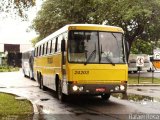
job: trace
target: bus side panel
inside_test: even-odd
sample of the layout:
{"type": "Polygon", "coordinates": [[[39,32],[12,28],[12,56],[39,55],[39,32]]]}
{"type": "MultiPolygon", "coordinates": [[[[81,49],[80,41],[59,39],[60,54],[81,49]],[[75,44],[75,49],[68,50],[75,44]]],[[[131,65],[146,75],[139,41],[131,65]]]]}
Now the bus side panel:
{"type": "Polygon", "coordinates": [[[36,73],[38,72],[42,74],[43,78],[43,85],[51,89],[56,90],[56,86],[55,79],[56,74],[58,75],[60,80],[62,79],[61,70],[61,54],[53,54],[51,55],[45,56],[37,58],[37,60],[35,57],[34,71],[36,72],[34,72],[37,77],[36,73]]]}
{"type": "Polygon", "coordinates": [[[61,75],[62,77],[61,72],[61,54],[52,54],[54,55],[50,55],[46,57],[45,56],[46,65],[44,69],[43,74],[45,77],[44,82],[47,87],[51,89],[56,90],[56,82],[55,84],[56,77],[55,79],[56,75],[58,75],[60,80],[61,80],[61,75]]]}

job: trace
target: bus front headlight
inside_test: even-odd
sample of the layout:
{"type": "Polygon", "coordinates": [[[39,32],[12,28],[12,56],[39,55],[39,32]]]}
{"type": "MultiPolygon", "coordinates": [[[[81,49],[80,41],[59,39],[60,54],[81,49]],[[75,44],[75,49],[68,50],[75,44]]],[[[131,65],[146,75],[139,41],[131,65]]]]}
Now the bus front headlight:
{"type": "Polygon", "coordinates": [[[75,85],[72,87],[73,91],[77,91],[78,90],[78,86],[75,85]]]}
{"type": "Polygon", "coordinates": [[[120,86],[116,86],[115,89],[117,91],[119,91],[120,88],[118,87],[120,86]]]}
{"type": "Polygon", "coordinates": [[[84,88],[83,87],[79,87],[79,91],[83,91],[84,88]]]}
{"type": "Polygon", "coordinates": [[[124,90],[125,88],[125,86],[124,85],[120,85],[120,90],[124,90]]]}

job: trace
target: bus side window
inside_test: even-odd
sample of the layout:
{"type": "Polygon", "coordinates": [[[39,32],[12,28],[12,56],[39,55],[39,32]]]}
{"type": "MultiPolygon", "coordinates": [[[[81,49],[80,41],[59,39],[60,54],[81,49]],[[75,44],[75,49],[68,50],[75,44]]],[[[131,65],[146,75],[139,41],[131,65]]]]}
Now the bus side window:
{"type": "Polygon", "coordinates": [[[36,53],[37,49],[35,47],[34,53],[34,57],[36,57],[36,53]]]}
{"type": "MultiPolygon", "coordinates": [[[[68,34],[68,32],[66,32],[63,34],[63,38],[65,41],[65,46],[67,46],[68,34]]],[[[65,47],[65,50],[67,50],[67,47],[65,47]]]]}
{"type": "Polygon", "coordinates": [[[48,47],[48,41],[46,44],[46,53],[47,55],[48,47]]]}
{"type": "Polygon", "coordinates": [[[52,41],[51,39],[48,44],[48,54],[50,54],[51,53],[52,41]]]}
{"type": "Polygon", "coordinates": [[[43,45],[41,45],[41,56],[43,56],[43,45]]]}
{"type": "Polygon", "coordinates": [[[46,43],[44,43],[44,55],[46,55],[46,43]]]}
{"type": "Polygon", "coordinates": [[[57,52],[60,52],[61,50],[61,46],[62,36],[61,34],[58,38],[57,47],[57,52]]]}
{"type": "Polygon", "coordinates": [[[41,44],[39,47],[39,56],[41,56],[41,44]]]}
{"type": "Polygon", "coordinates": [[[58,37],[56,38],[55,47],[55,52],[57,52],[57,48],[58,44],[57,46],[58,42],[58,37]]]}
{"type": "Polygon", "coordinates": [[[52,41],[52,46],[51,50],[52,48],[52,53],[56,52],[55,51],[55,42],[56,42],[54,38],[52,41]]]}
{"type": "Polygon", "coordinates": [[[36,54],[37,57],[38,55],[38,47],[35,49],[37,49],[36,54]]]}
{"type": "Polygon", "coordinates": [[[45,44],[43,44],[42,55],[44,55],[45,44]]]}

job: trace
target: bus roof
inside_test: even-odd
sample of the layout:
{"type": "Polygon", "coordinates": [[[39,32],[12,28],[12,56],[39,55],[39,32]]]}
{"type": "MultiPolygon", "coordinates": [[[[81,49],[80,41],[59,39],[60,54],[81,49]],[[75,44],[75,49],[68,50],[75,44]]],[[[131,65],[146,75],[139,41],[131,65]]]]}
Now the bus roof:
{"type": "Polygon", "coordinates": [[[46,42],[54,37],[55,37],[60,34],[66,32],[68,30],[87,30],[102,31],[116,32],[120,32],[123,33],[124,31],[123,32],[122,28],[114,26],[105,25],[93,24],[69,24],[65,26],[56,31],[45,38],[37,43],[35,46],[35,47],[40,45],[46,42]]]}

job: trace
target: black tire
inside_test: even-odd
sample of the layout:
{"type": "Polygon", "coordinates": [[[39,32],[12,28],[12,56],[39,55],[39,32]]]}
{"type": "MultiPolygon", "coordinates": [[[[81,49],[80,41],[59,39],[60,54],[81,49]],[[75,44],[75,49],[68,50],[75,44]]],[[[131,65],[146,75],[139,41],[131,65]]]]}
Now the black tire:
{"type": "Polygon", "coordinates": [[[40,81],[41,77],[40,79],[41,76],[39,72],[37,74],[37,81],[39,85],[40,90],[41,88],[41,79],[40,81]]]}
{"type": "Polygon", "coordinates": [[[29,79],[31,79],[30,72],[29,73],[29,79]]]}
{"type": "Polygon", "coordinates": [[[32,77],[30,77],[30,79],[35,81],[33,72],[31,70],[32,77]]]}
{"type": "Polygon", "coordinates": [[[147,70],[147,72],[152,72],[152,68],[148,69],[150,70],[147,70]]]}
{"type": "Polygon", "coordinates": [[[108,101],[110,97],[111,94],[102,94],[101,97],[102,99],[108,101]]]}
{"type": "Polygon", "coordinates": [[[46,88],[43,83],[43,77],[44,76],[40,75],[40,89],[44,90],[45,92],[46,88]]]}
{"type": "Polygon", "coordinates": [[[57,94],[58,99],[63,102],[65,101],[65,96],[62,92],[61,81],[59,79],[58,83],[58,87],[57,94]]]}
{"type": "Polygon", "coordinates": [[[29,72],[29,76],[30,80],[33,80],[33,76],[32,78],[31,75],[33,73],[29,72]]]}
{"type": "Polygon", "coordinates": [[[24,77],[27,77],[24,70],[23,69],[23,73],[24,77]]]}
{"type": "Polygon", "coordinates": [[[133,73],[137,73],[137,71],[133,71],[133,73]]]}

